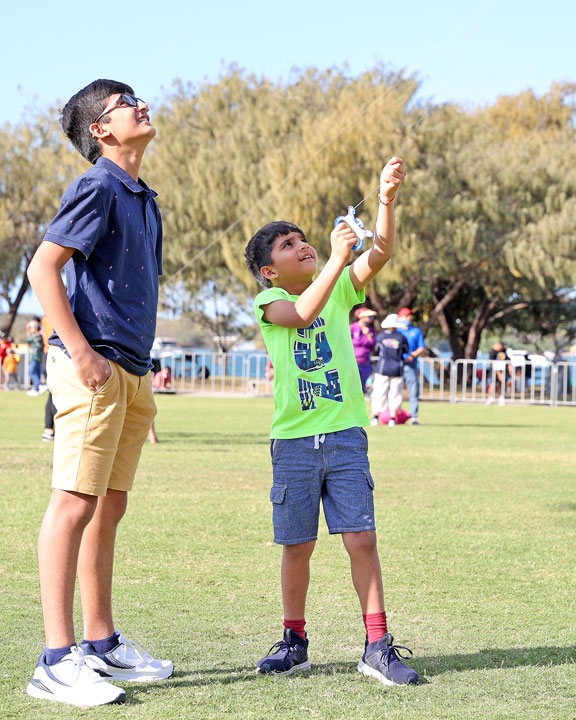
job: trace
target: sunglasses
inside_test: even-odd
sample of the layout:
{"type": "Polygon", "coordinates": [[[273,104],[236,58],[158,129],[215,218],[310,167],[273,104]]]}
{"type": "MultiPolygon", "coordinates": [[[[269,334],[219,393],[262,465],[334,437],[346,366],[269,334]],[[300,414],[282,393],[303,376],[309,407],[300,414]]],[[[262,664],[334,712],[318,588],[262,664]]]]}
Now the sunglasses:
{"type": "Polygon", "coordinates": [[[113,110],[119,107],[129,106],[130,107],[137,108],[139,103],[146,104],[144,100],[141,99],[128,94],[120,94],[118,98],[99,115],[93,122],[98,123],[101,118],[113,110]]]}

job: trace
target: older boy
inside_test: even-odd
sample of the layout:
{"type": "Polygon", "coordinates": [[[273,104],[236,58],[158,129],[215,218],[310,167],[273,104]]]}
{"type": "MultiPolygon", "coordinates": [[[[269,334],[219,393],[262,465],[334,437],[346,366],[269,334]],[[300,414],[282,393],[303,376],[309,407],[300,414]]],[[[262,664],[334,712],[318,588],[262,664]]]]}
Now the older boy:
{"type": "Polygon", "coordinates": [[[351,561],[352,579],[360,601],[367,635],[364,654],[357,669],[387,684],[414,684],[419,675],[403,663],[387,629],[381,573],[374,525],[373,486],[367,454],[367,436],[362,426],[369,424],[348,324],[349,310],[364,300],[364,287],[377,275],[393,253],[395,230],[393,202],[397,189],[406,176],[401,158],[392,158],[382,171],[374,245],[347,268],[356,237],[343,222],[331,234],[331,255],[316,279],[316,253],[299,227],[287,222],[273,222],[258,230],[246,247],[246,262],[253,275],[267,288],[254,299],[255,310],[275,371],[275,411],[271,434],[272,441],[273,485],[271,491],[275,542],[283,546],[281,575],[284,612],[284,636],[257,665],[260,673],[288,674],[309,668],[305,608],[310,573],[309,564],[317,537],[320,498],[330,533],[340,533],[351,561]]]}
{"type": "Polygon", "coordinates": [[[47,365],[48,383],[57,408],[52,493],[39,536],[39,567],[46,645],[27,690],[31,696],[87,707],[125,701],[125,692],[104,678],[142,681],[170,677],[174,667],[169,660],[156,660],[115,630],[112,618],[111,591],[116,528],[124,513],[143,444],[156,411],[152,394],[150,349],[154,338],[162,244],[161,220],[154,193],[138,176],[143,154],[156,132],[150,122],[147,103],[135,97],[132,88],[116,81],[97,80],[74,95],[63,109],[63,131],[86,160],[95,165],[67,188],[58,211],[28,270],[30,282],[55,330],[51,338],[47,365]],[[78,648],[74,641],[73,600],[76,572],[79,579],[85,638],[78,648]],[[59,274],[66,264],[66,290],[59,274]]]}

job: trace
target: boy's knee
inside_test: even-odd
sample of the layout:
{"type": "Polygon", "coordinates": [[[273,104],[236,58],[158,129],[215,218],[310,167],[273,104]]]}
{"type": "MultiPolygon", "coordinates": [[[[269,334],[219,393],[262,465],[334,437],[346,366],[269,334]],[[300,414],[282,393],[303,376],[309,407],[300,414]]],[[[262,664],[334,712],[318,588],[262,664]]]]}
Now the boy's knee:
{"type": "Polygon", "coordinates": [[[99,498],[100,508],[106,520],[113,523],[119,523],[126,511],[127,507],[127,500],[128,492],[109,489],[106,496],[99,498]]]}
{"type": "Polygon", "coordinates": [[[343,540],[346,548],[349,553],[372,553],[376,551],[377,547],[377,543],[376,532],[372,530],[364,531],[349,533],[343,533],[343,540]]]}
{"type": "Polygon", "coordinates": [[[65,522],[71,526],[81,527],[87,525],[92,518],[96,509],[98,497],[75,492],[60,490],[53,490],[49,506],[49,510],[54,518],[65,522]]]}
{"type": "Polygon", "coordinates": [[[315,541],[309,541],[311,542],[300,543],[292,545],[287,545],[283,546],[284,555],[292,559],[307,559],[312,555],[315,545],[315,541]]]}

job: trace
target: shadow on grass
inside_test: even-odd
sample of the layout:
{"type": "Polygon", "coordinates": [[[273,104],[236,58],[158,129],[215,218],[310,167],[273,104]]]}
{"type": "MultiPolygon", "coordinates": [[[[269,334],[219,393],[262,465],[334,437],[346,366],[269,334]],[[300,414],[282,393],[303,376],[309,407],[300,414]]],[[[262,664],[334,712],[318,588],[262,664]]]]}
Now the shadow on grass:
{"type": "Polygon", "coordinates": [[[482,650],[476,653],[417,657],[410,663],[418,672],[425,673],[429,677],[451,672],[458,672],[474,670],[507,669],[516,667],[533,666],[539,666],[543,667],[576,663],[576,645],[560,647],[549,646],[545,647],[519,648],[494,648],[482,650]]]}
{"type": "Polygon", "coordinates": [[[296,678],[303,678],[322,675],[347,675],[360,677],[356,670],[356,662],[342,663],[312,664],[311,670],[287,676],[272,676],[266,677],[255,673],[256,664],[245,667],[223,668],[206,669],[188,672],[182,671],[175,671],[173,676],[166,681],[158,683],[142,684],[138,687],[125,687],[130,704],[141,702],[134,694],[138,695],[138,690],[147,694],[156,691],[161,691],[169,687],[181,688],[192,687],[198,687],[210,685],[228,685],[240,682],[266,682],[271,680],[275,682],[289,681],[296,678]]]}
{"type": "Polygon", "coordinates": [[[492,423],[488,422],[482,423],[463,423],[457,422],[453,423],[435,422],[426,422],[425,427],[465,427],[488,428],[537,428],[542,427],[541,425],[518,423],[514,424],[510,423],[492,423]]]}
{"type": "Polygon", "coordinates": [[[270,441],[265,433],[223,433],[219,434],[209,433],[179,432],[161,432],[161,438],[162,442],[185,442],[188,444],[213,445],[221,445],[225,444],[240,445],[252,444],[257,445],[269,445],[270,441]]]}
{"type": "Polygon", "coordinates": [[[555,506],[555,509],[562,512],[576,512],[576,503],[570,502],[568,503],[560,504],[555,506]]]}
{"type": "MultiPolygon", "coordinates": [[[[452,672],[464,672],[474,670],[495,670],[531,666],[548,667],[576,663],[576,645],[563,647],[497,648],[482,650],[476,653],[416,657],[408,663],[421,675],[420,685],[428,684],[429,678],[452,672]]],[[[154,691],[162,692],[167,686],[179,688],[213,685],[227,685],[247,681],[266,682],[268,679],[256,674],[254,665],[240,667],[205,669],[191,672],[177,671],[166,682],[143,685],[139,689],[147,694],[154,691]]],[[[312,660],[312,666],[310,671],[284,677],[274,677],[274,681],[288,681],[300,677],[347,675],[354,678],[363,678],[356,670],[356,662],[314,663],[312,660]]],[[[139,702],[138,697],[132,697],[133,693],[138,693],[138,688],[127,688],[129,702],[139,702]]]]}

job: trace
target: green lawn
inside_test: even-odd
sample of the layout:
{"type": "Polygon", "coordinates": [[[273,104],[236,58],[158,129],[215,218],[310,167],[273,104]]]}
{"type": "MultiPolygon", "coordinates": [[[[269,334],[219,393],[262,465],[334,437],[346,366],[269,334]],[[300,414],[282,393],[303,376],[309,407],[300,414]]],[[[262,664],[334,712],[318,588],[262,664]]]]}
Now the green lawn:
{"type": "Polygon", "coordinates": [[[43,643],[36,561],[36,536],[49,495],[51,447],[41,441],[44,399],[4,393],[0,394],[1,511],[3,542],[0,550],[1,718],[16,718],[236,718],[399,720],[575,719],[576,715],[576,634],[575,567],[576,563],[575,414],[573,409],[424,404],[421,426],[368,429],[390,629],[399,643],[412,647],[422,681],[417,687],[387,688],[355,671],[363,646],[363,626],[341,541],[322,528],[314,559],[307,615],[312,672],[287,679],[260,677],[253,672],[257,660],[280,638],[282,616],[279,589],[280,548],[271,543],[271,514],[268,498],[271,475],[267,435],[273,407],[270,399],[160,397],[157,428],[161,444],[145,447],[136,486],[119,533],[114,594],[117,626],[147,649],[174,660],[177,669],[171,681],[128,688],[128,704],[86,711],[29,699],[24,690],[43,643]]]}

